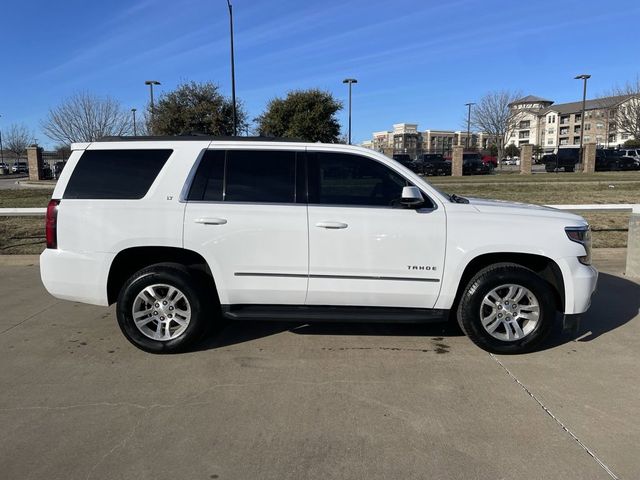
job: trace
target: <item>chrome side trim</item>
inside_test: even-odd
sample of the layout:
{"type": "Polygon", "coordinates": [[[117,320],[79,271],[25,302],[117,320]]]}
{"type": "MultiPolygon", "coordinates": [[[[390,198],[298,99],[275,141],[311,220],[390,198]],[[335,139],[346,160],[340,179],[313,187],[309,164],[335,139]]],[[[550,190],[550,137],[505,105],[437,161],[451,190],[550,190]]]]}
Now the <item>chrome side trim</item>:
{"type": "Polygon", "coordinates": [[[434,278],[401,277],[380,276],[350,275],[336,275],[314,274],[307,275],[303,274],[275,273],[265,272],[235,272],[233,276],[242,277],[252,276],[255,277],[278,277],[301,278],[334,279],[370,280],[399,281],[437,282],[441,280],[434,278]]]}

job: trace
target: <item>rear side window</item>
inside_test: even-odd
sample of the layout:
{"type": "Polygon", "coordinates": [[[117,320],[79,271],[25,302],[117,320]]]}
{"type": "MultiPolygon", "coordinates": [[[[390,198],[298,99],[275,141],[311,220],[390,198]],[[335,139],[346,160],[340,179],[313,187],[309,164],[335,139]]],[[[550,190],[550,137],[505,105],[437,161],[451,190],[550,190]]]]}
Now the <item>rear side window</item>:
{"type": "Polygon", "coordinates": [[[280,203],[295,203],[295,152],[289,151],[247,151],[231,150],[227,152],[226,179],[224,197],[224,201],[280,203]]]}
{"type": "Polygon", "coordinates": [[[188,200],[195,201],[216,201],[266,203],[294,203],[296,199],[296,151],[250,150],[209,150],[204,154],[195,176],[188,195],[188,200]]]}
{"type": "Polygon", "coordinates": [[[78,161],[63,195],[64,199],[139,199],[144,197],[172,152],[170,149],[156,149],[152,150],[89,150],[84,152],[78,161]]]}

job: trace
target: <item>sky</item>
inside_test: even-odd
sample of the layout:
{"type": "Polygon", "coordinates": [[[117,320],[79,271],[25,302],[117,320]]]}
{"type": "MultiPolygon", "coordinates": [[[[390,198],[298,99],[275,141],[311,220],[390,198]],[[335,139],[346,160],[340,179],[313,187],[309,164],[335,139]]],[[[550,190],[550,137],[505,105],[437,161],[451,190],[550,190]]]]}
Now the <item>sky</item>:
{"type": "MultiPolygon", "coordinates": [[[[559,103],[580,100],[582,84],[572,77],[583,72],[591,74],[588,97],[600,94],[640,76],[640,4],[637,0],[525,1],[340,0],[298,1],[233,0],[236,71],[236,92],[252,119],[260,114],[269,100],[295,89],[318,88],[329,91],[346,104],[339,118],[346,132],[347,88],[341,81],[349,76],[359,80],[353,87],[353,144],[369,139],[373,131],[390,130],[395,122],[419,123],[419,129],[465,129],[466,102],[473,102],[489,91],[506,89],[541,96],[559,103]]],[[[145,79],[160,80],[156,95],[170,91],[185,81],[214,81],[225,95],[230,95],[229,32],[227,0],[114,0],[93,2],[84,0],[26,0],[4,2],[0,16],[0,50],[3,58],[0,75],[0,131],[20,122],[33,129],[37,142],[48,147],[55,145],[40,129],[49,109],[80,90],[118,99],[126,109],[144,110],[149,94],[145,79]]]]}

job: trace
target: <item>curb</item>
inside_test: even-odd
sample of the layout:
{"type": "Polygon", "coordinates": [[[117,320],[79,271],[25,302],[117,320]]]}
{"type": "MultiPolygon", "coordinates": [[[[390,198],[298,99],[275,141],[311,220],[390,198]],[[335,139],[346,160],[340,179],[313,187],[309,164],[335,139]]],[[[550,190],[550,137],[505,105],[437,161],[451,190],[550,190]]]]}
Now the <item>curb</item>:
{"type": "Polygon", "coordinates": [[[14,182],[20,187],[37,188],[42,189],[53,190],[57,184],[53,183],[44,183],[28,181],[18,181],[14,182]]]}

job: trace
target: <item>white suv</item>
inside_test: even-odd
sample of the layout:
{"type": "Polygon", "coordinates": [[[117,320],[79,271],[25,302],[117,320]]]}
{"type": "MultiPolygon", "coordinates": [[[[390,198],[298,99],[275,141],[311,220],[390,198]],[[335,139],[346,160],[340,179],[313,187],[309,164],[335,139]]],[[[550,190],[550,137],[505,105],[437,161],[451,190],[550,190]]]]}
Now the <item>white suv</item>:
{"type": "Polygon", "coordinates": [[[208,324],[227,320],[263,319],[308,321],[435,322],[455,318],[472,341],[491,352],[515,353],[533,349],[550,332],[558,310],[564,314],[564,328],[576,328],[578,316],[588,309],[598,273],[590,264],[590,231],[587,222],[579,216],[539,206],[466,198],[440,192],[418,175],[381,154],[360,147],[254,139],[218,139],[202,137],[114,138],[88,144],[75,144],[48,206],[46,224],[47,248],[41,256],[41,278],[49,293],[59,298],[105,306],[117,302],[117,318],[124,335],[137,347],[152,352],[170,352],[184,349],[197,340],[208,324]]]}

